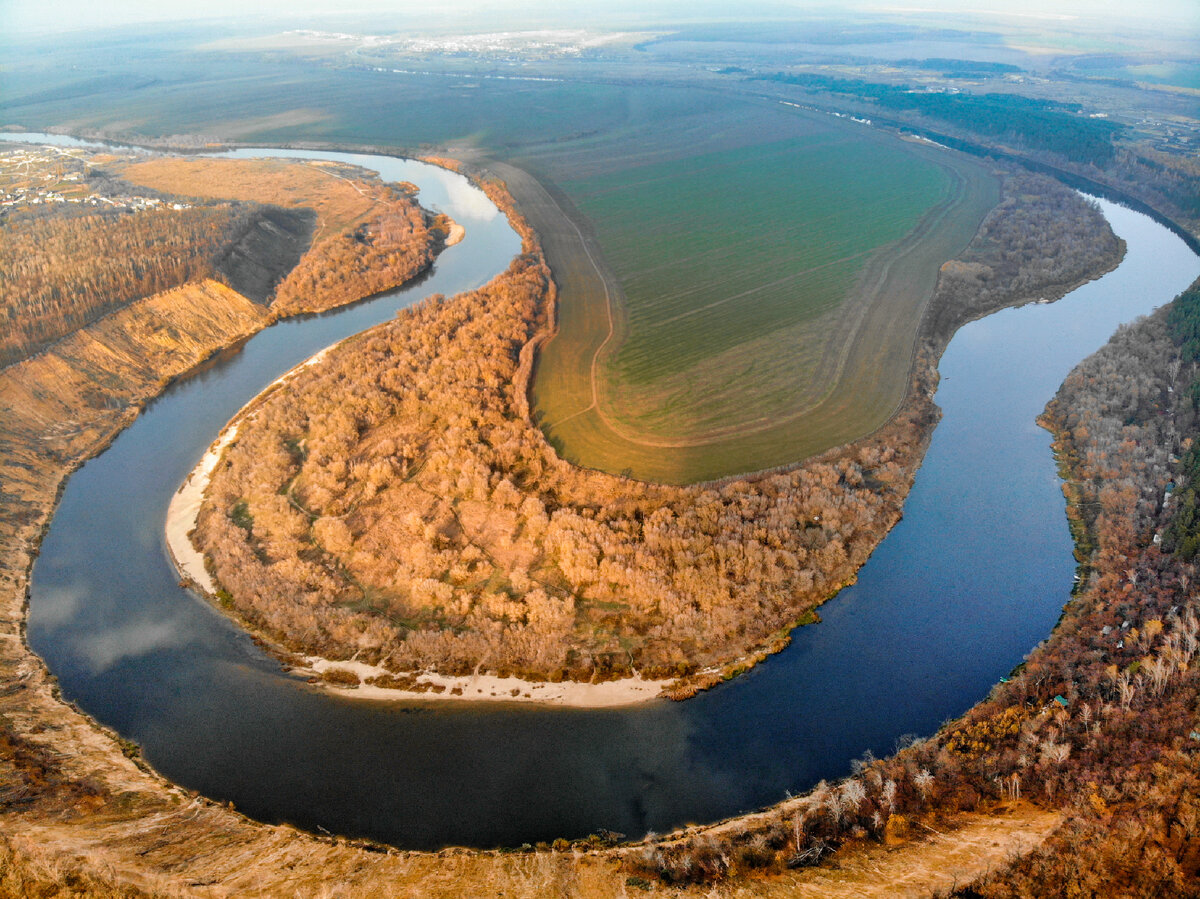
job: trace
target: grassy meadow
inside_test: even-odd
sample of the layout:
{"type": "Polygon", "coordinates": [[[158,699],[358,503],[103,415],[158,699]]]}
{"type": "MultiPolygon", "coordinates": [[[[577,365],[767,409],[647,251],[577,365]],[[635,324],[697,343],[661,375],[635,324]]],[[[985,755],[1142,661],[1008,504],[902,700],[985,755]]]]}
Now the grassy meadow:
{"type": "Polygon", "coordinates": [[[677,158],[617,168],[582,179],[559,178],[569,216],[588,223],[578,236],[592,257],[575,265],[608,276],[600,290],[560,279],[559,333],[545,346],[534,387],[535,409],[548,436],[565,456],[583,465],[669,483],[703,480],[785,464],[863,436],[884,423],[904,396],[922,312],[942,263],[962,250],[997,199],[997,183],[978,163],[871,131],[865,126],[784,108],[758,107],[766,139],[697,153],[685,138],[676,149],[677,158]]]}

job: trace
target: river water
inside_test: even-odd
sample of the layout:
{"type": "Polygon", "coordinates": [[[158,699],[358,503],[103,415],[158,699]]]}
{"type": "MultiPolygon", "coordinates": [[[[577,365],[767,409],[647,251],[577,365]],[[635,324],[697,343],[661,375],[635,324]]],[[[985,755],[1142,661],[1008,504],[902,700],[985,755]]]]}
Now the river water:
{"type": "Polygon", "coordinates": [[[64,695],[141,746],[148,761],[171,779],[259,818],[424,849],[453,844],[488,846],[579,836],[604,828],[635,836],[754,809],[849,771],[850,761],[867,750],[884,755],[906,733],[926,734],[972,705],[1049,633],[1070,593],[1075,563],[1048,437],[1033,421],[1073,365],[1105,342],[1116,326],[1170,300],[1200,274],[1200,260],[1166,229],[1140,214],[1103,201],[1104,212],[1130,249],[1118,269],[1056,303],[1004,311],[962,328],[943,357],[938,401],[945,411],[900,522],[860,572],[859,582],[822,607],[823,624],[799,629],[791,646],[744,676],[681,705],[660,701],[625,709],[595,711],[498,704],[373,702],[319,693],[281,671],[248,637],[178,583],[162,542],[168,500],[225,422],[269,381],[325,345],[368,327],[432,292],[453,293],[480,285],[505,267],[520,244],[501,214],[463,178],[419,163],[327,152],[239,151],[236,155],[296,155],[345,160],[420,185],[423,204],[445,211],[465,226],[467,238],[440,256],[430,277],[411,288],[329,314],[277,324],[194,377],[173,386],[103,453],[72,476],[33,570],[29,642],[58,676],[64,695]]]}

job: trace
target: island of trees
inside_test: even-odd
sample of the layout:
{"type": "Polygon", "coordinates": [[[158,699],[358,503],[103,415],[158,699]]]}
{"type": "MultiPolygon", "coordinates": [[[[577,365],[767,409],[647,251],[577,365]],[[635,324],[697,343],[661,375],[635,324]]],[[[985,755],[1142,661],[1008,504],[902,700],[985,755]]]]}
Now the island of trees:
{"type": "Polygon", "coordinates": [[[677,698],[736,673],[785,643],[792,626],[812,619],[814,608],[846,584],[897,519],[937,413],[932,399],[937,355],[957,324],[1004,304],[1056,295],[1114,265],[1124,250],[1097,209],[1047,178],[1009,173],[1004,202],[989,216],[964,257],[945,266],[927,317],[926,336],[907,402],[885,428],[860,443],[781,471],[683,487],[650,484],[571,466],[559,459],[530,420],[526,393],[535,350],[553,315],[554,286],[537,241],[498,182],[485,185],[524,234],[524,253],[488,287],[450,299],[438,297],[341,345],[251,406],[212,481],[193,539],[210,559],[223,602],[278,645],[302,654],[370,662],[395,673],[375,680],[383,685],[411,685],[412,671],[462,674],[480,670],[535,680],[601,680],[630,675],[679,679],[670,692],[677,698]]]}

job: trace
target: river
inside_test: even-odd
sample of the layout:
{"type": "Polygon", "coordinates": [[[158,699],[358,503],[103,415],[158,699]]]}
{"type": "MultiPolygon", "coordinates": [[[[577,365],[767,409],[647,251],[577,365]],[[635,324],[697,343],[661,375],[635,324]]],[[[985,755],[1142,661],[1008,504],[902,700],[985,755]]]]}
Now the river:
{"type": "Polygon", "coordinates": [[[329,314],[279,323],[151,403],[136,422],[70,479],[33,571],[28,639],[59,679],[64,695],[141,746],[146,759],[167,777],[258,818],[416,847],[509,845],[583,835],[604,828],[633,836],[750,810],[844,773],[865,750],[885,755],[905,733],[928,734],[975,703],[1049,633],[1069,596],[1075,564],[1048,436],[1033,421],[1073,365],[1105,342],[1116,326],[1165,303],[1200,275],[1200,260],[1167,228],[1113,203],[1100,204],[1129,251],[1118,269],[1054,304],[1006,310],[962,328],[941,360],[943,416],[899,523],[849,587],[820,609],[824,623],[798,630],[790,647],[740,678],[680,705],[661,701],[630,708],[598,711],[504,704],[370,702],[318,692],[285,673],[245,635],[196,596],[180,587],[163,545],[163,523],[169,498],[229,417],[275,377],[324,346],[376,323],[434,291],[449,294],[478,286],[507,265],[520,242],[491,203],[461,177],[417,163],[347,154],[249,150],[236,155],[293,155],[339,159],[419,184],[423,203],[448,213],[466,227],[466,239],[440,256],[430,276],[410,288],[329,314]]]}

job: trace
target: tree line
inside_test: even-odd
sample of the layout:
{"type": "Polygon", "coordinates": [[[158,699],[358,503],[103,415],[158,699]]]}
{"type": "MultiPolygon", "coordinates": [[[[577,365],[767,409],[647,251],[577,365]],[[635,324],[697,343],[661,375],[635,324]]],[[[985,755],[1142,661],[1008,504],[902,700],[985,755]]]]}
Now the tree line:
{"type": "MultiPolygon", "coordinates": [[[[371,217],[352,228],[312,243],[315,215],[306,208],[287,209],[253,202],[192,200],[186,208],[107,209],[65,203],[16,209],[0,219],[0,367],[17,362],[133,301],[207,278],[216,279],[282,315],[321,311],[402,285],[430,266],[449,230],[449,220],[422,210],[408,186],[371,183],[371,217]]],[[[95,195],[171,200],[170,195],[128,183],[93,165],[86,180],[95,195]]]]}
{"type": "Polygon", "coordinates": [[[1113,159],[1115,140],[1125,131],[1124,126],[1106,119],[1091,118],[1083,114],[1080,105],[1010,94],[930,91],[905,85],[884,84],[815,74],[775,74],[756,76],[764,80],[795,85],[811,90],[847,95],[883,109],[914,113],[943,121],[979,134],[1010,142],[1019,147],[1050,152],[1074,162],[1103,166],[1113,159]]]}
{"type": "Polygon", "coordinates": [[[224,205],[84,215],[64,215],[12,220],[3,225],[0,258],[0,366],[11,364],[135,299],[161,292],[213,274],[211,262],[252,209],[224,205]]]}
{"type": "Polygon", "coordinates": [[[1059,298],[1077,285],[1114,267],[1124,254],[1124,242],[1114,234],[1098,206],[1050,177],[1013,169],[1002,174],[1005,181],[1001,203],[984,218],[976,237],[959,257],[942,265],[937,290],[922,325],[927,335],[936,340],[947,340],[961,324],[1015,302],[1059,298]]]}
{"type": "Polygon", "coordinates": [[[371,219],[348,232],[334,235],[316,243],[276,287],[272,305],[281,314],[323,311],[402,285],[430,266],[448,232],[448,219],[427,214],[409,194],[381,184],[375,191],[377,210],[371,219]]]}

